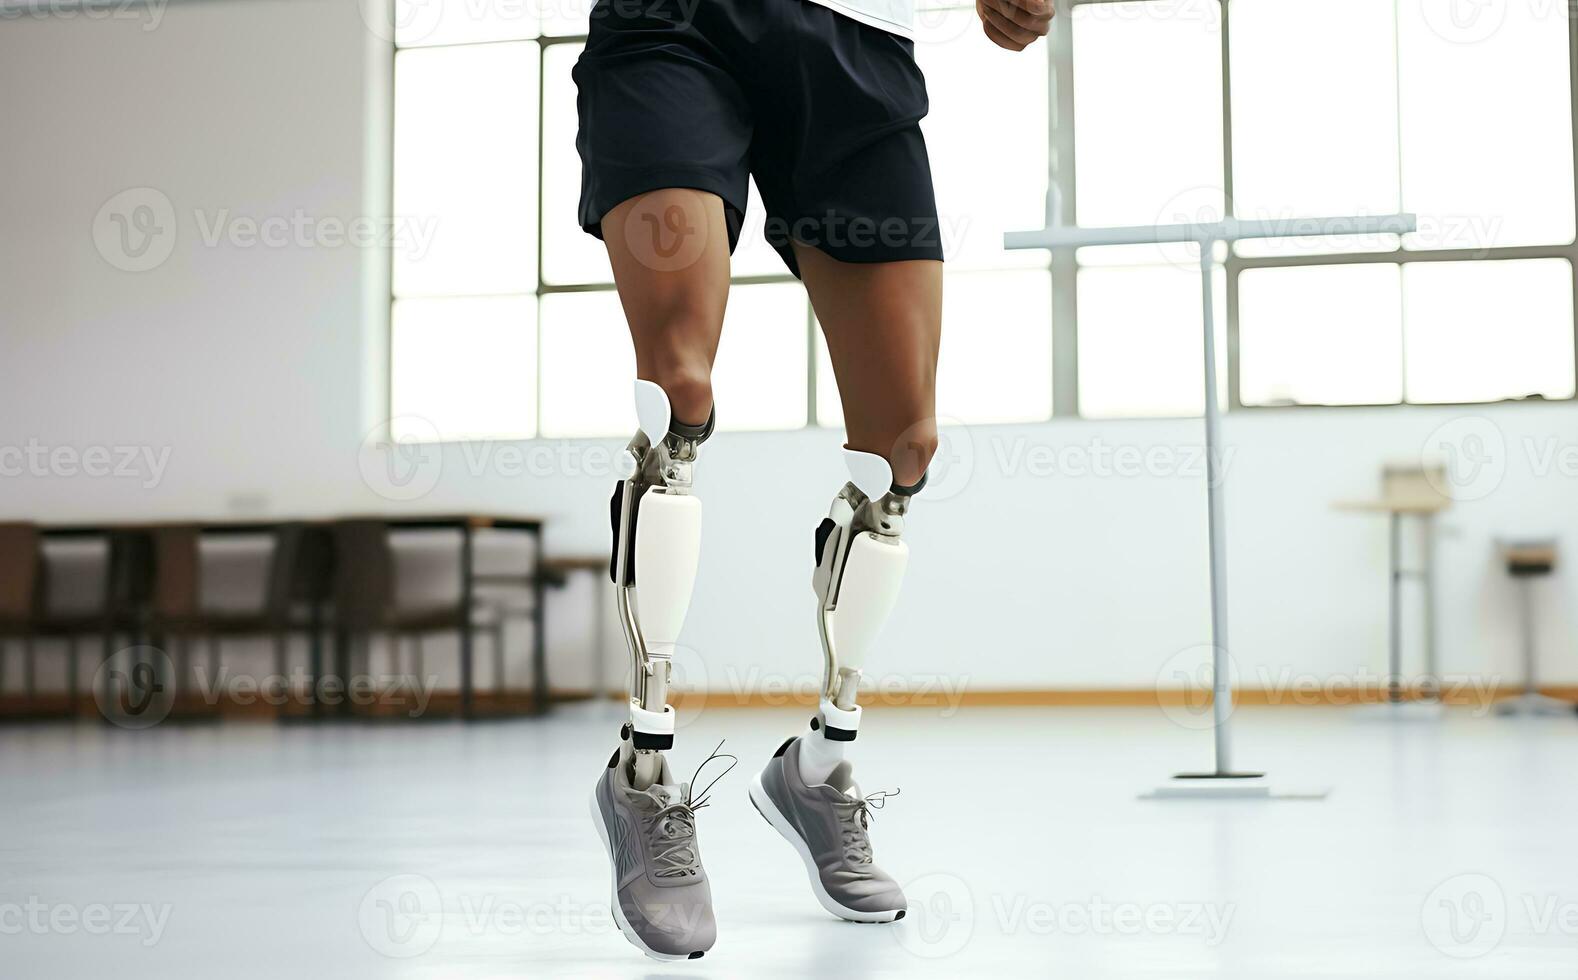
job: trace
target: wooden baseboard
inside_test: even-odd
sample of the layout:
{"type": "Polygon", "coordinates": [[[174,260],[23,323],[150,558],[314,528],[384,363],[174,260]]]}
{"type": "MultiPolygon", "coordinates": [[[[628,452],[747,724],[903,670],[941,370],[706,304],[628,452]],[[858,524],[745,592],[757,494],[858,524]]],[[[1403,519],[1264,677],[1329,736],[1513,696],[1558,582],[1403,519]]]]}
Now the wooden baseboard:
{"type": "MultiPolygon", "coordinates": [[[[1015,707],[1148,708],[1199,706],[1208,703],[1199,692],[1181,689],[1089,688],[1081,689],[982,689],[954,692],[884,692],[860,697],[862,707],[916,707],[920,708],[1015,707]]],[[[1313,691],[1239,687],[1233,694],[1239,706],[1266,707],[1335,707],[1386,702],[1386,688],[1378,683],[1369,685],[1329,686],[1313,691]]],[[[814,707],[816,699],[809,695],[720,692],[675,692],[670,699],[675,708],[755,708],[814,707]]],[[[1524,688],[1510,685],[1477,685],[1468,683],[1444,685],[1440,699],[1448,705],[1475,707],[1520,694],[1524,688]]],[[[1540,686],[1542,694],[1578,703],[1578,685],[1540,686]]],[[[555,691],[555,701],[582,701],[594,698],[593,691],[555,691]]],[[[1424,691],[1416,684],[1403,690],[1404,700],[1424,700],[1424,691]]],[[[608,700],[619,700],[623,695],[610,693],[608,700]]]]}
{"type": "MultiPolygon", "coordinates": [[[[863,707],[948,709],[1001,707],[1124,708],[1203,707],[1207,703],[1199,692],[1180,689],[1091,688],[1083,689],[1015,689],[873,693],[860,699],[863,707]]],[[[1324,687],[1312,691],[1254,688],[1235,690],[1236,704],[1247,707],[1337,707],[1385,702],[1387,694],[1380,684],[1324,687]]],[[[311,708],[297,702],[280,707],[257,700],[241,701],[229,697],[213,705],[191,697],[170,712],[170,718],[263,721],[311,717],[311,708]]],[[[786,693],[676,692],[670,698],[676,710],[711,708],[813,708],[816,701],[812,696],[786,693]]],[[[0,718],[100,717],[94,699],[84,692],[73,707],[62,691],[43,693],[32,701],[14,694],[0,696],[0,718]]],[[[357,711],[357,716],[392,720],[417,717],[435,719],[459,717],[460,701],[457,691],[433,692],[421,712],[412,704],[377,705],[357,711]]],[[[1440,699],[1450,706],[1479,707],[1523,692],[1519,686],[1462,683],[1444,685],[1440,699]]],[[[533,714],[534,704],[530,694],[478,692],[473,699],[473,715],[484,717],[533,714]]],[[[561,690],[550,693],[551,704],[593,700],[591,690],[561,690]]],[[[1578,703],[1578,685],[1541,686],[1541,694],[1578,703]]],[[[1420,700],[1423,694],[1417,686],[1404,690],[1406,700],[1420,700]]],[[[623,695],[609,693],[606,699],[617,702],[623,695]]]]}

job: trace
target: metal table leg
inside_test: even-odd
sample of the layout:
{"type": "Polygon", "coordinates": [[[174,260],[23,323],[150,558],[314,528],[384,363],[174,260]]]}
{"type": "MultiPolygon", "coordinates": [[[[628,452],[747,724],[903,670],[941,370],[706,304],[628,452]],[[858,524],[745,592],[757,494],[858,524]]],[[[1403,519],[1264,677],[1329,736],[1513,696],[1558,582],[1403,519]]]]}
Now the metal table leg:
{"type": "Polygon", "coordinates": [[[1392,703],[1401,703],[1401,583],[1403,574],[1400,560],[1401,538],[1401,516],[1397,511],[1391,511],[1388,516],[1389,526],[1389,624],[1387,700],[1392,703]]]}
{"type": "Polygon", "coordinates": [[[474,631],[472,617],[472,610],[474,586],[473,549],[473,531],[469,524],[462,524],[461,561],[461,597],[462,621],[460,636],[460,668],[461,674],[460,713],[463,718],[470,718],[472,714],[473,686],[473,649],[474,631]]]}

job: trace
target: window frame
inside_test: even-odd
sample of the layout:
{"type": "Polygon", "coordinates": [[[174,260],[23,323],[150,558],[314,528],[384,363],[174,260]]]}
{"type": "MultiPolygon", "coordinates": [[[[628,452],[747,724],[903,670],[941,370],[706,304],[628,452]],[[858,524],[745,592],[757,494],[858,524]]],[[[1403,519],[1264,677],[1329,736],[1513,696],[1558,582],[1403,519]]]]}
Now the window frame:
{"type": "MultiPolygon", "coordinates": [[[[1246,405],[1241,399],[1239,335],[1239,276],[1250,269],[1381,263],[1403,266],[1415,262],[1512,260],[1563,257],[1571,267],[1574,298],[1574,374],[1578,381],[1578,234],[1572,241],[1556,245],[1405,249],[1400,236],[1394,249],[1301,255],[1243,256],[1230,247],[1221,266],[1227,279],[1223,299],[1227,372],[1227,410],[1236,411],[1339,410],[1410,406],[1466,407],[1501,404],[1570,403],[1578,399],[1578,390],[1569,398],[1462,402],[1410,402],[1406,385],[1406,365],[1400,402],[1333,404],[1246,405]]],[[[1074,161],[1076,130],[1073,96],[1072,17],[1060,15],[1049,38],[1052,125],[1052,161],[1068,161],[1062,169],[1054,163],[1049,178],[1048,225],[1052,215],[1051,187],[1062,195],[1064,221],[1077,224],[1074,161]]],[[[1077,293],[1078,266],[1073,248],[1052,249],[1054,418],[1078,418],[1078,354],[1077,293]]],[[[1225,200],[1233,201],[1232,80],[1230,54],[1231,0],[1214,0],[1221,20],[1220,61],[1222,76],[1222,184],[1225,200]]],[[[1568,74],[1576,207],[1578,211],[1578,16],[1568,11],[1568,74]]],[[[1070,7],[1102,3],[1136,2],[1132,0],[1070,0],[1070,7]]]]}
{"type": "MultiPolygon", "coordinates": [[[[1245,256],[1230,248],[1220,266],[1225,274],[1224,309],[1227,410],[1234,412],[1365,409],[1410,406],[1464,407],[1500,404],[1571,403],[1578,399],[1578,392],[1566,398],[1488,402],[1409,402],[1405,378],[1401,401],[1369,403],[1245,405],[1240,395],[1239,276],[1251,269],[1360,264],[1391,264],[1400,267],[1414,262],[1483,261],[1560,258],[1570,263],[1574,299],[1574,374],[1578,379],[1578,237],[1555,245],[1405,249],[1401,239],[1389,250],[1280,255],[1245,256]]],[[[1057,219],[1077,224],[1072,7],[1101,3],[1150,2],[1154,0],[1071,0],[1055,19],[1041,56],[1048,58],[1049,170],[1043,225],[1057,219]]],[[[445,48],[528,42],[537,44],[537,195],[535,303],[552,294],[615,290],[613,282],[547,283],[543,275],[545,91],[549,47],[585,43],[587,34],[540,35],[405,46],[390,40],[387,145],[389,211],[393,214],[398,164],[394,153],[398,62],[403,53],[445,48]]],[[[1079,411],[1078,265],[1075,248],[1048,249],[1046,265],[1016,268],[1046,268],[1051,295],[1051,349],[1052,401],[1050,413],[1041,419],[999,424],[1024,425],[1084,418],[1079,411]]],[[[1220,40],[1223,188],[1227,201],[1233,200],[1232,80],[1230,54],[1231,0],[1208,0],[1217,4],[1221,23],[1220,40]]],[[[806,304],[807,383],[804,428],[823,428],[817,417],[819,374],[815,314],[806,304]]],[[[1578,202],[1578,16],[1568,12],[1568,71],[1576,198],[1578,202]]],[[[394,252],[388,249],[385,342],[391,356],[385,367],[385,410],[393,417],[393,307],[401,299],[394,291],[394,252]]],[[[796,277],[783,273],[731,276],[730,286],[791,283],[796,277]]],[[[531,440],[548,438],[540,433],[542,389],[535,376],[532,382],[538,424],[531,440]]],[[[1181,416],[1103,417],[1096,421],[1153,421],[1181,416]]],[[[970,9],[968,4],[945,2],[937,10],[970,9]]],[[[540,362],[542,326],[539,314],[536,340],[540,362]]]]}

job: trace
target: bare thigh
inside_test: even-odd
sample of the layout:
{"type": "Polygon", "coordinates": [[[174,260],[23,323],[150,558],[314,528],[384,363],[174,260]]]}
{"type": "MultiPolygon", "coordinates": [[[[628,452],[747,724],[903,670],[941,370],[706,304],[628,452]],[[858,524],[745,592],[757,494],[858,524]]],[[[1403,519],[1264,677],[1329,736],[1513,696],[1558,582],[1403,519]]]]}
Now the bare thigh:
{"type": "Polygon", "coordinates": [[[711,372],[718,346],[729,288],[729,245],[723,203],[717,195],[692,189],[675,188],[653,191],[622,202],[604,216],[601,225],[616,284],[634,344],[638,378],[657,383],[667,392],[676,421],[695,425],[704,424],[713,407],[711,372]]]}
{"type": "Polygon", "coordinates": [[[842,263],[814,248],[796,243],[795,251],[805,285],[825,335],[845,415],[848,448],[883,455],[892,465],[895,483],[908,486],[920,481],[937,447],[935,400],[936,374],[941,333],[942,263],[931,259],[868,264],[842,263]]]}

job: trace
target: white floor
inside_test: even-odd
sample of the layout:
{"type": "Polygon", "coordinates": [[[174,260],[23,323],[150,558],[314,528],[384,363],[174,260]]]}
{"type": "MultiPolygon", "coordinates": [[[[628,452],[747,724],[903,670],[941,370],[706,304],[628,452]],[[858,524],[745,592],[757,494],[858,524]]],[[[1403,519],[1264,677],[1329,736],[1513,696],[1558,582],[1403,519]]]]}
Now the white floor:
{"type": "Polygon", "coordinates": [[[1149,802],[1135,795],[1173,770],[1204,765],[1209,735],[1179,728],[1155,711],[972,709],[947,718],[923,709],[872,710],[854,758],[866,789],[902,788],[873,823],[878,859],[908,885],[912,914],[892,927],[834,922],[813,901],[795,856],[747,804],[747,774],[802,723],[802,712],[707,710],[682,730],[677,762],[685,775],[723,735],[742,761],[701,814],[701,839],[721,925],[718,945],[700,962],[655,964],[627,945],[607,916],[606,866],[586,813],[586,794],[616,739],[617,709],[580,706],[544,722],[315,728],[161,726],[143,733],[59,726],[0,730],[0,976],[30,978],[765,976],[1351,977],[1571,977],[1578,972],[1578,718],[1511,722],[1458,711],[1439,723],[1370,722],[1340,709],[1242,709],[1236,717],[1242,761],[1301,785],[1334,787],[1324,802],[1149,802]]]}

